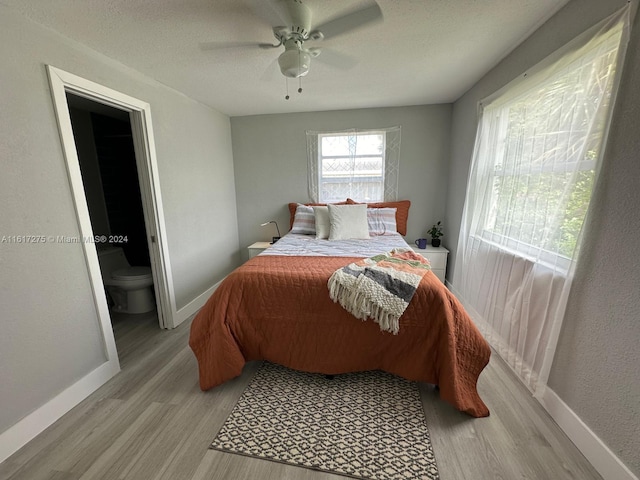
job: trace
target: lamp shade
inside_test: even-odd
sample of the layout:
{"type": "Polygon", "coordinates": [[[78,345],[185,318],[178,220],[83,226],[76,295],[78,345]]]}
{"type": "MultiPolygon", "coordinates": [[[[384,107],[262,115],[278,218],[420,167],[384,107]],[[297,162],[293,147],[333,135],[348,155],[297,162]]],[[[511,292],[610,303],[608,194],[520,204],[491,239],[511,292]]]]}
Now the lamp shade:
{"type": "Polygon", "coordinates": [[[274,243],[281,238],[281,236],[278,225],[276,221],[267,221],[269,222],[262,223],[261,226],[265,226],[271,224],[275,224],[277,230],[278,236],[276,237],[272,237],[272,242],[270,243],[274,243]]]}
{"type": "Polygon", "coordinates": [[[278,61],[282,74],[290,78],[297,78],[305,75],[308,73],[310,65],[311,57],[306,51],[295,48],[293,49],[287,49],[279,56],[278,61]]]}

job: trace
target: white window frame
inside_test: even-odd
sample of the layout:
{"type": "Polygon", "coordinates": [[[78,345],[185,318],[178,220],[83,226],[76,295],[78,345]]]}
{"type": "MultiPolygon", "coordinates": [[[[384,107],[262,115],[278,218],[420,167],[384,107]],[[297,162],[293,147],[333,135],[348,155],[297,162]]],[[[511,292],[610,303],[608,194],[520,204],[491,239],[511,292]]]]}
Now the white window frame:
{"type": "MultiPolygon", "coordinates": [[[[374,179],[374,182],[380,184],[380,197],[368,199],[356,198],[352,199],[359,202],[380,202],[384,201],[385,174],[386,156],[386,132],[379,130],[364,130],[355,132],[345,132],[323,133],[318,134],[318,167],[317,171],[318,179],[319,201],[324,203],[343,200],[345,199],[327,198],[323,198],[322,193],[324,191],[323,186],[327,179],[332,177],[323,175],[323,164],[325,160],[353,159],[366,158],[375,158],[380,157],[381,161],[380,172],[377,171],[370,176],[364,175],[355,175],[349,172],[345,176],[351,184],[356,179],[361,178],[374,179]],[[322,149],[322,139],[330,137],[348,137],[352,136],[359,137],[371,135],[378,135],[382,136],[382,150],[379,155],[371,154],[335,155],[324,155],[322,149]]],[[[365,183],[373,183],[369,181],[365,183]]]]}
{"type": "MultiPolygon", "coordinates": [[[[398,197],[398,189],[400,154],[401,136],[401,126],[366,129],[350,129],[327,131],[306,131],[308,171],[308,188],[309,198],[314,202],[320,202],[322,179],[322,155],[321,150],[322,139],[329,136],[344,137],[376,134],[383,136],[382,169],[382,198],[378,201],[396,201],[398,197]]],[[[352,198],[353,200],[366,201],[370,202],[375,200],[371,199],[352,198]]],[[[336,201],[345,201],[343,197],[336,201]]],[[[370,155],[362,156],[365,157],[373,157],[370,155]]]]}

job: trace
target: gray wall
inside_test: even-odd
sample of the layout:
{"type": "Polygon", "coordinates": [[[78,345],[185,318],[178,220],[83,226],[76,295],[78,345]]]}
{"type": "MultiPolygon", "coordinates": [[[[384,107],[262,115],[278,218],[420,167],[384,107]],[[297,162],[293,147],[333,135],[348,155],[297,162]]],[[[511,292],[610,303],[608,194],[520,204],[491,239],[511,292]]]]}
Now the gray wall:
{"type": "MultiPolygon", "coordinates": [[[[640,235],[640,164],[638,157],[640,146],[640,21],[636,18],[616,106],[601,177],[592,200],[593,216],[586,226],[584,245],[572,290],[549,383],[552,388],[636,475],[640,476],[640,359],[640,296],[637,289],[640,284],[640,262],[636,249],[640,235]]],[[[504,85],[583,31],[625,4],[626,0],[574,0],[561,10],[454,104],[452,127],[452,151],[446,217],[451,233],[458,234],[475,134],[478,101],[504,85]]],[[[455,250],[449,260],[455,265],[455,250]]]]}
{"type": "MultiPolygon", "coordinates": [[[[170,257],[178,306],[186,303],[221,279],[238,261],[238,243],[230,123],[229,118],[125,67],[34,24],[4,6],[0,5],[0,88],[1,101],[0,114],[0,237],[14,235],[78,235],[79,231],[45,68],[49,64],[148,102],[151,106],[170,257]]],[[[0,242],[0,406],[0,433],[105,362],[99,326],[81,244],[14,244],[0,242]]]]}
{"type": "MultiPolygon", "coordinates": [[[[308,202],[307,177],[306,130],[326,130],[379,128],[400,125],[402,130],[399,187],[399,199],[409,199],[411,203],[406,239],[410,242],[425,235],[426,229],[444,216],[450,137],[451,105],[433,105],[408,107],[368,109],[238,117],[231,118],[238,212],[240,247],[245,247],[256,241],[267,241],[274,233],[273,226],[260,227],[261,223],[275,218],[283,234],[289,230],[289,214],[286,205],[290,202],[308,202]]],[[[445,229],[444,246],[452,238],[445,229]]]]}

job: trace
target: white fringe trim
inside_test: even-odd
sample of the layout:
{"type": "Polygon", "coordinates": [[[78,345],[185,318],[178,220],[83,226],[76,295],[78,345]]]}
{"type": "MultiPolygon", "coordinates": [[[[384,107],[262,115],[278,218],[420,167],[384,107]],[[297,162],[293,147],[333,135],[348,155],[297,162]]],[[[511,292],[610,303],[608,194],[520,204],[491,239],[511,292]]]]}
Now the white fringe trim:
{"type": "MultiPolygon", "coordinates": [[[[359,319],[364,320],[371,318],[379,325],[381,330],[390,332],[396,335],[399,331],[399,319],[401,315],[395,314],[374,303],[370,299],[355,288],[351,289],[348,288],[340,282],[339,277],[345,274],[338,270],[330,278],[328,284],[330,297],[334,302],[338,303],[346,310],[359,319]]],[[[354,281],[350,282],[355,284],[356,277],[352,277],[354,281]]]]}

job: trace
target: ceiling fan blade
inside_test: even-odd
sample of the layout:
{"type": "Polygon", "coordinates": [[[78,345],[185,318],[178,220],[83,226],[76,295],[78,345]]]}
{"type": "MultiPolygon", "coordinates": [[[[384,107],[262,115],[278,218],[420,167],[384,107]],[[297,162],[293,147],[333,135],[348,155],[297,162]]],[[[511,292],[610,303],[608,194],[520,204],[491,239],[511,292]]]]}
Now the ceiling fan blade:
{"type": "Polygon", "coordinates": [[[255,14],[271,26],[282,25],[286,25],[290,24],[290,16],[281,1],[277,2],[276,0],[245,0],[245,2],[255,14]]]}
{"type": "Polygon", "coordinates": [[[247,48],[256,49],[258,48],[265,49],[275,48],[279,46],[277,45],[265,43],[249,42],[214,42],[203,42],[199,43],[199,48],[204,51],[247,48]]]}
{"type": "Polygon", "coordinates": [[[276,76],[276,73],[279,73],[277,58],[275,58],[267,67],[261,76],[260,79],[261,82],[266,82],[268,83],[273,81],[276,76]]]}
{"type": "Polygon", "coordinates": [[[341,34],[346,33],[369,24],[383,20],[383,14],[378,4],[374,1],[368,6],[336,17],[320,25],[313,29],[315,31],[320,31],[325,39],[332,38],[341,34]]]}
{"type": "Polygon", "coordinates": [[[341,70],[347,70],[352,68],[358,64],[358,60],[357,58],[326,47],[322,47],[322,53],[317,56],[316,60],[341,70]]]}

